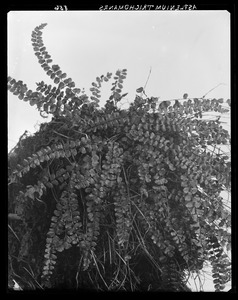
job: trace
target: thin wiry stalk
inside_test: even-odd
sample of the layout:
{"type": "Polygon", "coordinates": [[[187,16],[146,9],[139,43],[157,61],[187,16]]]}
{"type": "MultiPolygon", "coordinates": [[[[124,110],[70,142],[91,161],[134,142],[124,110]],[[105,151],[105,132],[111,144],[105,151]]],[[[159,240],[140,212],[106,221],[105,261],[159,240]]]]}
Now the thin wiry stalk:
{"type": "Polygon", "coordinates": [[[20,242],[20,241],[17,235],[10,225],[8,223],[8,229],[9,227],[11,231],[19,242],[20,242]]]}
{"type": "Polygon", "coordinates": [[[108,291],[108,287],[109,288],[102,275],[99,269],[97,262],[95,258],[95,256],[93,251],[91,251],[91,254],[96,267],[99,275],[105,285],[108,291]]]}
{"type": "Polygon", "coordinates": [[[32,275],[29,271],[30,270],[28,270],[24,267],[22,268],[26,270],[26,271],[31,277],[35,282],[39,288],[43,290],[44,289],[36,279],[35,279],[33,275],[35,274],[32,275]]]}

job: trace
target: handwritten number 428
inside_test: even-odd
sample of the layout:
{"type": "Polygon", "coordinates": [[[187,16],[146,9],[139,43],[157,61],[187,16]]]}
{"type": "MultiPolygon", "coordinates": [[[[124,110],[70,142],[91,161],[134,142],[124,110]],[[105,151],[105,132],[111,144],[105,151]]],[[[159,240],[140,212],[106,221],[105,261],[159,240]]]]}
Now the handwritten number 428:
{"type": "Polygon", "coordinates": [[[53,9],[58,10],[62,10],[60,11],[64,10],[68,10],[66,5],[60,6],[62,5],[58,5],[53,9]]]}

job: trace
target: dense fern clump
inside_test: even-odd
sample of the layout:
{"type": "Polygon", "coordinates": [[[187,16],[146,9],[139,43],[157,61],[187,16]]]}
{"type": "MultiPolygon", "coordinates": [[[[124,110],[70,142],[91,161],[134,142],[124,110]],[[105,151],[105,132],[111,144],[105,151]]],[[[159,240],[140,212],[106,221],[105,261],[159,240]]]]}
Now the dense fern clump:
{"type": "Polygon", "coordinates": [[[118,103],[126,94],[122,93],[123,83],[128,70],[118,70],[113,78],[112,93],[105,106],[99,107],[101,84],[112,79],[112,72],[97,78],[90,90],[93,94],[88,98],[75,84],[52,60],[42,41],[42,30],[47,24],[43,24],[35,28],[32,34],[32,45],[41,66],[54,82],[55,87],[39,81],[35,92],[29,90],[23,82],[8,77],[8,90],[21,99],[37,106],[41,114],[53,114],[52,121],[41,125],[40,130],[33,136],[25,136],[9,156],[9,280],[16,279],[25,289],[68,288],[86,288],[102,290],[126,290],[187,291],[186,282],[191,272],[199,272],[206,261],[211,261],[215,288],[219,292],[230,279],[230,262],[224,250],[230,250],[230,213],[225,207],[220,193],[230,188],[230,163],[228,157],[215,151],[217,144],[229,144],[229,133],[222,128],[219,121],[202,120],[202,112],[213,111],[224,112],[223,100],[201,98],[159,102],[157,98],[149,98],[138,94],[128,109],[118,109],[118,103]]]}

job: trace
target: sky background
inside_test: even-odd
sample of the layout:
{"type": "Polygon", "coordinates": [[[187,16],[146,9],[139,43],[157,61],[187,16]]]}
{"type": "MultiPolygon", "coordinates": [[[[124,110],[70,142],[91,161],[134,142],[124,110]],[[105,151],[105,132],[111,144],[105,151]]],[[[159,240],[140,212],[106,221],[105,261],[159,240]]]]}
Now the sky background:
{"type": "MultiPolygon", "coordinates": [[[[49,84],[54,84],[39,65],[31,44],[31,34],[35,27],[43,23],[49,23],[43,30],[43,41],[54,63],[59,65],[62,71],[72,78],[78,88],[85,88],[86,94],[95,78],[109,72],[115,73],[119,69],[127,69],[127,78],[124,82],[123,94],[129,92],[124,101],[125,106],[134,100],[137,88],[144,86],[151,67],[151,74],[146,87],[146,95],[158,97],[162,100],[181,98],[185,92],[191,97],[201,97],[214,87],[220,85],[206,96],[208,97],[229,99],[230,95],[230,14],[226,11],[48,11],[10,11],[8,15],[8,75],[27,84],[28,88],[34,91],[36,87],[35,83],[42,81],[49,84]]],[[[37,110],[8,91],[8,150],[12,149],[18,141],[20,136],[27,130],[32,134],[39,129],[39,123],[48,121],[40,116],[37,110]]],[[[111,81],[104,83],[102,90],[102,106],[110,95],[111,81]]],[[[212,280],[205,279],[204,290],[212,290],[212,280]]]]}

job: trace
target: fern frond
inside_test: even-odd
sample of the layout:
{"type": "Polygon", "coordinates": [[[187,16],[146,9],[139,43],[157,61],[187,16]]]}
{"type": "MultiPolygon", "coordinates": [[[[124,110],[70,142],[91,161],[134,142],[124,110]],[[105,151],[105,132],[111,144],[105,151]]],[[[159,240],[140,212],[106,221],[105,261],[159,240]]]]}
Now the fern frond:
{"type": "Polygon", "coordinates": [[[88,140],[83,137],[80,139],[78,139],[74,141],[68,141],[65,143],[55,143],[50,146],[41,149],[26,159],[24,159],[22,165],[18,165],[18,168],[12,172],[12,180],[14,181],[15,176],[21,177],[25,174],[30,171],[31,168],[35,168],[40,165],[47,161],[56,159],[65,158],[63,157],[68,158],[76,156],[78,153],[82,153],[82,154],[86,153],[85,147],[89,147],[89,145],[86,145],[88,140]]]}
{"type": "Polygon", "coordinates": [[[53,80],[55,84],[59,84],[59,89],[67,86],[71,88],[75,88],[75,83],[73,82],[71,78],[64,79],[68,76],[67,75],[61,71],[59,66],[58,65],[54,65],[50,66],[50,65],[53,61],[51,58],[44,45],[42,37],[42,30],[47,24],[45,23],[38,26],[32,31],[32,44],[34,52],[38,59],[38,61],[48,76],[53,80]]]}
{"type": "Polygon", "coordinates": [[[93,82],[91,87],[90,90],[92,92],[92,96],[89,98],[92,100],[92,104],[93,102],[95,106],[96,107],[100,106],[97,104],[100,102],[99,98],[101,97],[100,93],[101,83],[104,81],[109,81],[112,75],[113,74],[108,72],[105,77],[104,75],[101,76],[96,78],[96,81],[98,82],[93,82]]]}
{"type": "Polygon", "coordinates": [[[71,185],[73,184],[69,182],[68,189],[63,191],[54,211],[54,215],[51,219],[51,223],[50,228],[47,234],[45,256],[45,263],[43,268],[42,281],[49,280],[55,265],[57,256],[54,254],[56,251],[61,252],[66,249],[68,249],[74,244],[78,244],[83,237],[83,234],[81,229],[82,225],[80,216],[80,212],[78,210],[78,204],[77,195],[73,191],[71,185]]]}
{"type": "Polygon", "coordinates": [[[123,96],[121,94],[123,86],[123,82],[127,75],[127,70],[125,69],[121,70],[117,70],[115,75],[114,77],[115,81],[112,85],[111,92],[112,90],[112,94],[109,98],[109,100],[115,101],[114,102],[115,107],[117,103],[121,100],[123,96]]]}
{"type": "Polygon", "coordinates": [[[218,292],[222,291],[225,287],[226,283],[231,280],[231,273],[230,262],[228,257],[224,252],[224,251],[222,247],[215,236],[211,236],[209,240],[208,247],[208,255],[212,268],[212,274],[215,291],[218,292]]]}
{"type": "Polygon", "coordinates": [[[129,196],[127,193],[125,185],[121,183],[122,184],[118,185],[118,189],[114,194],[113,201],[114,199],[115,211],[116,227],[116,231],[118,239],[118,245],[122,247],[122,248],[127,247],[127,243],[128,244],[131,231],[132,222],[131,207],[129,196]]]}
{"type": "Polygon", "coordinates": [[[97,240],[100,233],[99,230],[100,230],[99,226],[100,214],[100,205],[91,200],[91,196],[87,202],[86,201],[87,209],[87,214],[88,220],[87,218],[86,232],[83,236],[83,240],[79,243],[79,246],[83,253],[83,271],[87,270],[91,262],[92,258],[92,253],[94,253],[96,245],[97,245],[97,240]]]}

